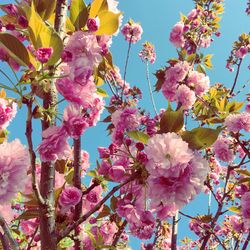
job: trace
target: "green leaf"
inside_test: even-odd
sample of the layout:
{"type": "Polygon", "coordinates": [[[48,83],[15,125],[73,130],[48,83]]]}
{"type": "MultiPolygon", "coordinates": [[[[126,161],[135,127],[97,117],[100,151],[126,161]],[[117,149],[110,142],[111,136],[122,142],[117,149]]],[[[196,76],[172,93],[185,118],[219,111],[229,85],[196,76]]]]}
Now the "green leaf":
{"type": "Polygon", "coordinates": [[[181,108],[176,111],[172,111],[171,108],[167,108],[169,109],[165,111],[160,121],[160,129],[159,133],[176,132],[180,131],[182,128],[184,124],[184,119],[183,108],[181,108]]]}
{"type": "Polygon", "coordinates": [[[149,135],[144,133],[140,131],[131,131],[127,133],[129,137],[130,137],[135,140],[143,143],[146,144],[150,137],[149,135]]]}
{"type": "Polygon", "coordinates": [[[56,7],[56,0],[33,0],[35,7],[36,10],[43,20],[47,20],[54,12],[56,7]]]}
{"type": "Polygon", "coordinates": [[[86,4],[81,0],[73,0],[71,1],[70,14],[70,19],[74,26],[76,30],[79,30],[85,26],[88,18],[88,13],[86,4]]]}
{"type": "Polygon", "coordinates": [[[181,136],[183,140],[187,142],[188,143],[190,148],[194,150],[196,149],[197,150],[204,149],[211,146],[216,140],[217,140],[218,136],[222,130],[221,126],[216,129],[207,128],[199,127],[200,128],[196,128],[190,131],[184,131],[181,136]]]}
{"type": "Polygon", "coordinates": [[[187,59],[187,62],[193,62],[196,58],[196,54],[194,53],[195,54],[191,54],[187,57],[186,61],[187,59]]]}
{"type": "Polygon", "coordinates": [[[30,66],[31,62],[31,56],[30,54],[24,45],[14,36],[10,34],[6,33],[0,33],[0,47],[4,48],[4,49],[8,54],[11,57],[19,64],[23,66],[30,66]]]}
{"type": "Polygon", "coordinates": [[[72,245],[73,247],[74,241],[68,237],[67,237],[63,239],[59,242],[59,246],[63,249],[67,249],[71,247],[72,245]]]}
{"type": "Polygon", "coordinates": [[[63,48],[63,43],[60,37],[56,31],[52,28],[46,25],[45,23],[38,14],[35,10],[33,3],[31,7],[30,7],[26,5],[25,8],[26,13],[28,21],[29,21],[29,25],[28,29],[30,34],[30,38],[35,49],[37,49],[43,47],[47,48],[48,47],[52,47],[53,49],[53,53],[50,59],[47,64],[49,65],[53,65],[60,59],[63,48]]]}
{"type": "Polygon", "coordinates": [[[97,88],[97,94],[104,97],[108,97],[109,96],[105,90],[100,88],[97,88]]]}
{"type": "Polygon", "coordinates": [[[5,141],[7,137],[7,132],[6,134],[5,130],[0,130],[0,144],[1,144],[5,141]]]}
{"type": "Polygon", "coordinates": [[[232,212],[237,213],[237,214],[241,212],[241,211],[240,207],[232,206],[227,209],[232,212]]]}
{"type": "Polygon", "coordinates": [[[119,26],[119,18],[121,14],[122,13],[116,13],[109,11],[103,11],[99,13],[98,16],[100,20],[100,26],[98,30],[95,34],[98,35],[112,35],[118,30],[119,26]]]}
{"type": "Polygon", "coordinates": [[[75,168],[71,168],[70,170],[65,177],[66,182],[71,185],[73,183],[74,169],[75,168]]]}
{"type": "Polygon", "coordinates": [[[247,176],[250,177],[250,172],[248,170],[244,170],[240,169],[241,170],[236,170],[237,173],[243,175],[243,176],[247,176]]]}
{"type": "Polygon", "coordinates": [[[196,70],[201,73],[206,74],[206,72],[205,68],[202,64],[198,64],[196,70]]]}

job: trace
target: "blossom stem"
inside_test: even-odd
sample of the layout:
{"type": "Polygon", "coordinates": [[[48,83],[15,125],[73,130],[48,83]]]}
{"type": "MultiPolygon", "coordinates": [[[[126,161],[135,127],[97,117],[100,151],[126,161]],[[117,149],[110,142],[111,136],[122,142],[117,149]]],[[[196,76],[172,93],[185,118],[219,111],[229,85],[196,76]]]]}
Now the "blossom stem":
{"type": "Polygon", "coordinates": [[[131,36],[129,43],[127,54],[126,59],[124,73],[124,78],[123,76],[124,81],[121,94],[121,101],[123,101],[123,97],[126,84],[126,78],[128,63],[131,49],[132,41],[133,36],[131,36]]]}
{"type": "Polygon", "coordinates": [[[18,244],[17,243],[13,237],[7,223],[1,214],[0,212],[0,225],[2,228],[6,237],[8,240],[10,244],[11,249],[15,250],[19,250],[18,244]]]}
{"type": "Polygon", "coordinates": [[[237,82],[240,71],[240,69],[243,59],[240,59],[239,64],[237,66],[237,70],[233,85],[230,92],[230,95],[232,95],[237,82]]]}
{"type": "Polygon", "coordinates": [[[127,222],[125,219],[122,224],[119,228],[118,232],[114,235],[114,239],[112,245],[113,246],[115,247],[119,240],[121,236],[124,231],[127,224],[127,222]]]}
{"type": "Polygon", "coordinates": [[[248,245],[250,240],[250,231],[248,235],[248,236],[245,242],[244,243],[243,248],[242,246],[242,250],[247,250],[248,245]]]}
{"type": "MultiPolygon", "coordinates": [[[[74,168],[73,185],[80,190],[81,190],[81,137],[77,138],[79,139],[74,139],[74,168]]],[[[74,221],[76,221],[81,217],[82,213],[82,198],[79,203],[75,206],[74,217],[74,221]]],[[[75,244],[74,246],[76,250],[78,250],[82,249],[81,242],[79,239],[79,230],[75,229],[75,244]]]]}
{"type": "Polygon", "coordinates": [[[171,245],[171,250],[176,250],[177,248],[177,241],[178,225],[178,211],[177,211],[175,216],[173,216],[172,229],[171,245]]]}
{"type": "Polygon", "coordinates": [[[57,240],[58,242],[65,237],[73,230],[79,225],[85,221],[93,214],[100,209],[103,204],[110,198],[119,190],[124,186],[135,179],[138,175],[138,172],[137,172],[125,181],[119,185],[114,187],[103,199],[90,210],[79,219],[70,225],[63,231],[59,234],[57,240]]]}
{"type": "Polygon", "coordinates": [[[151,100],[154,110],[156,115],[158,116],[158,114],[155,102],[154,100],[152,88],[150,80],[149,71],[149,65],[147,60],[146,63],[146,74],[148,86],[151,100]]]}

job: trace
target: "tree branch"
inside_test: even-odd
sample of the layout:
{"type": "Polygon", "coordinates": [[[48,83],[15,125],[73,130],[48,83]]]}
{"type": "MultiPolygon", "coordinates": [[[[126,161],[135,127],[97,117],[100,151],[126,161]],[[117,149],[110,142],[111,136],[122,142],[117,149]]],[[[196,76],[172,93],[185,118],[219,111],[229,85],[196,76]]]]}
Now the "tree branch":
{"type": "Polygon", "coordinates": [[[17,243],[13,237],[11,233],[11,232],[10,228],[9,228],[7,223],[1,214],[0,212],[0,226],[1,226],[3,230],[5,235],[9,242],[12,250],[19,250],[18,244],[17,243]]]}
{"type": "Polygon", "coordinates": [[[59,234],[57,240],[58,242],[65,237],[73,230],[79,225],[85,221],[93,214],[100,209],[105,202],[110,198],[112,197],[115,192],[116,192],[125,185],[134,180],[138,175],[137,171],[136,173],[129,178],[124,182],[117,186],[112,189],[99,203],[88,212],[81,217],[81,218],[70,225],[63,231],[59,234]]]}
{"type": "Polygon", "coordinates": [[[236,74],[233,85],[230,92],[230,95],[232,95],[237,82],[240,70],[240,69],[243,59],[240,59],[239,64],[238,63],[237,67],[238,65],[236,74]]]}

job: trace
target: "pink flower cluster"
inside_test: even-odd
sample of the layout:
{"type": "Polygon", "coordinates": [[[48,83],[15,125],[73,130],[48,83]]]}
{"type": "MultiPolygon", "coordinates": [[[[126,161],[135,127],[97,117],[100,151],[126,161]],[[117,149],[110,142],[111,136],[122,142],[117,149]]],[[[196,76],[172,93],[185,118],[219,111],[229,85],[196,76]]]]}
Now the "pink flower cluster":
{"type": "Polygon", "coordinates": [[[121,31],[124,36],[126,41],[133,43],[137,43],[141,38],[143,31],[143,30],[140,24],[135,22],[131,20],[125,24],[121,31]]]}
{"type": "Polygon", "coordinates": [[[234,160],[234,153],[232,149],[230,149],[231,141],[228,139],[224,137],[219,137],[213,145],[213,149],[216,157],[217,158],[222,161],[226,162],[230,162],[234,160]]]}
{"type": "Polygon", "coordinates": [[[243,194],[241,198],[241,209],[244,225],[247,229],[250,229],[250,192],[246,192],[248,193],[243,194]]]}
{"type": "Polygon", "coordinates": [[[37,49],[36,54],[37,60],[41,62],[42,63],[46,63],[48,62],[50,58],[53,53],[53,48],[51,47],[47,48],[41,48],[37,49]]]}
{"type": "Polygon", "coordinates": [[[123,110],[119,109],[114,112],[111,117],[112,122],[114,126],[114,128],[112,134],[112,138],[113,142],[119,145],[123,142],[124,134],[125,131],[130,131],[134,130],[139,127],[140,123],[140,116],[138,110],[135,108],[127,107],[123,110]]]}
{"type": "Polygon", "coordinates": [[[243,129],[244,130],[247,132],[250,132],[250,113],[244,112],[243,113],[237,114],[230,114],[225,120],[224,124],[230,132],[234,132],[236,133],[243,129]]]}
{"type": "Polygon", "coordinates": [[[165,80],[162,86],[162,90],[165,97],[170,101],[175,101],[181,104],[185,109],[189,109],[195,103],[196,99],[195,95],[202,95],[208,91],[210,82],[208,76],[206,76],[202,73],[192,70],[188,63],[185,61],[183,62],[178,62],[173,66],[168,68],[165,73],[165,80]]]}
{"type": "Polygon", "coordinates": [[[139,56],[142,60],[142,61],[149,62],[152,64],[154,63],[156,59],[156,55],[154,47],[151,43],[147,42],[146,41],[143,45],[143,49],[140,51],[139,56]]]}
{"type": "Polygon", "coordinates": [[[27,149],[21,144],[19,140],[15,140],[11,142],[5,142],[0,145],[0,196],[1,204],[6,204],[12,200],[16,194],[24,189],[25,184],[27,177],[27,171],[29,164],[29,154],[27,149]]]}
{"type": "Polygon", "coordinates": [[[183,35],[185,30],[184,29],[184,24],[181,22],[177,22],[179,23],[175,24],[170,34],[170,38],[169,39],[172,44],[173,42],[173,44],[176,48],[180,48],[184,46],[185,44],[185,39],[183,35]]]}
{"type": "Polygon", "coordinates": [[[0,98],[0,129],[6,129],[6,128],[14,117],[15,117],[17,111],[17,107],[16,103],[6,100],[7,99],[0,98]]]}
{"type": "Polygon", "coordinates": [[[149,139],[148,144],[145,149],[148,159],[148,163],[145,165],[150,175],[148,179],[149,197],[151,200],[151,209],[157,212],[158,218],[166,218],[166,217],[174,214],[176,210],[180,209],[190,201],[197,194],[202,191],[204,182],[208,172],[208,163],[198,154],[188,148],[188,144],[181,139],[181,137],[174,133],[168,133],[164,134],[159,134],[155,135],[149,139]]]}

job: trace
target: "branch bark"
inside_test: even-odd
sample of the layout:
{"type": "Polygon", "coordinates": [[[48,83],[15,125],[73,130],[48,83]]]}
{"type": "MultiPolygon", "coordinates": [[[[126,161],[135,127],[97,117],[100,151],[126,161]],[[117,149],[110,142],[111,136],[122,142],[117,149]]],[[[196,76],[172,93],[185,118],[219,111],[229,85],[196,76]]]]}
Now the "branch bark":
{"type": "Polygon", "coordinates": [[[18,250],[21,248],[19,248],[17,243],[13,237],[11,233],[11,232],[10,228],[9,228],[7,223],[1,214],[0,212],[0,225],[2,228],[4,233],[4,237],[5,235],[7,240],[8,238],[8,241],[12,250],[18,250]]]}
{"type": "MultiPolygon", "coordinates": [[[[78,138],[80,139],[74,139],[74,168],[73,185],[77,188],[81,190],[81,137],[78,138]]],[[[82,198],[81,201],[75,206],[74,217],[74,221],[75,221],[79,220],[82,214],[82,198]]],[[[81,250],[82,248],[81,240],[79,238],[79,230],[75,229],[75,246],[74,244],[75,250],[81,250]]]]}
{"type": "MultiPolygon", "coordinates": [[[[41,213],[40,218],[41,245],[41,248],[45,250],[55,250],[57,245],[55,229],[55,202],[54,195],[55,173],[55,169],[54,165],[50,162],[42,162],[41,167],[41,177],[40,186],[42,198],[46,201],[44,205],[40,205],[40,209],[41,213]]],[[[57,0],[56,9],[56,13],[54,27],[56,32],[62,37],[65,25],[66,18],[67,12],[67,0],[57,0]]],[[[55,107],[58,102],[57,91],[55,86],[54,81],[51,81],[51,88],[49,92],[45,94],[43,102],[43,108],[47,109],[51,107],[55,107]]],[[[53,118],[51,122],[47,119],[42,120],[42,130],[45,130],[56,123],[53,118]]]]}

